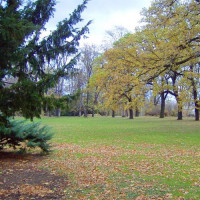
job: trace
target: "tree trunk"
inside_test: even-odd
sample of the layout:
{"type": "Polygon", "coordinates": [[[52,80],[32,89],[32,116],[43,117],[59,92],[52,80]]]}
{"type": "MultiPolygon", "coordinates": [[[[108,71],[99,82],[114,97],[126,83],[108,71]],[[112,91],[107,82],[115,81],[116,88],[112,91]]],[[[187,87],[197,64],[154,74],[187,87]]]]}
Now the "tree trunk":
{"type": "Polygon", "coordinates": [[[129,119],[133,119],[133,109],[131,107],[129,110],[129,119]]]}
{"type": "Polygon", "coordinates": [[[61,109],[59,108],[57,109],[56,110],[56,116],[59,117],[61,116],[61,109]]]}
{"type": "MultiPolygon", "coordinates": [[[[192,77],[191,79],[193,90],[193,97],[195,105],[195,121],[199,121],[199,106],[198,95],[194,79],[192,77]]],[[[191,65],[190,67],[190,71],[193,72],[193,66],[191,65]]]]}
{"type": "Polygon", "coordinates": [[[92,117],[94,117],[94,106],[92,109],[92,117]]]}
{"type": "Polygon", "coordinates": [[[140,113],[138,108],[136,107],[135,113],[135,117],[139,117],[139,115],[140,113]]]}
{"type": "Polygon", "coordinates": [[[178,89],[174,90],[174,95],[176,99],[178,106],[178,116],[177,120],[182,120],[183,117],[182,112],[182,104],[178,94],[178,90],[176,90],[178,89]]]}
{"type": "Polygon", "coordinates": [[[161,92],[161,96],[160,94],[161,98],[161,107],[160,114],[160,118],[164,118],[165,116],[165,97],[164,92],[161,92]]]}
{"type": "Polygon", "coordinates": [[[128,110],[126,110],[125,113],[125,117],[128,117],[129,115],[128,110]]]}
{"type": "Polygon", "coordinates": [[[158,103],[159,101],[159,98],[155,97],[154,96],[153,102],[155,107],[158,103]]]}
{"type": "Polygon", "coordinates": [[[112,115],[113,119],[115,116],[115,112],[116,111],[112,110],[112,115]]]}
{"type": "Polygon", "coordinates": [[[125,117],[125,111],[123,107],[122,110],[122,117],[125,117]]]}
{"type": "Polygon", "coordinates": [[[84,117],[88,117],[88,113],[89,103],[89,92],[87,92],[86,103],[85,112],[84,113],[84,117]]]}
{"type": "Polygon", "coordinates": [[[97,105],[98,99],[98,94],[100,94],[95,92],[94,99],[94,101],[92,109],[92,117],[94,117],[95,113],[95,106],[97,105]]]}
{"type": "Polygon", "coordinates": [[[86,108],[84,111],[84,117],[88,117],[88,113],[86,108]]]}
{"type": "Polygon", "coordinates": [[[199,103],[197,99],[197,92],[195,87],[193,87],[193,94],[195,105],[195,121],[199,121],[199,103]]]}
{"type": "Polygon", "coordinates": [[[79,107],[79,117],[83,116],[82,115],[82,94],[80,94],[80,98],[79,107]]]}
{"type": "Polygon", "coordinates": [[[178,111],[178,116],[177,120],[182,120],[182,111],[178,111]]]}
{"type": "Polygon", "coordinates": [[[195,103],[195,121],[199,121],[199,105],[195,103]]]}
{"type": "Polygon", "coordinates": [[[182,120],[183,117],[182,112],[182,105],[180,105],[179,101],[178,104],[178,116],[177,120],[182,120]]]}

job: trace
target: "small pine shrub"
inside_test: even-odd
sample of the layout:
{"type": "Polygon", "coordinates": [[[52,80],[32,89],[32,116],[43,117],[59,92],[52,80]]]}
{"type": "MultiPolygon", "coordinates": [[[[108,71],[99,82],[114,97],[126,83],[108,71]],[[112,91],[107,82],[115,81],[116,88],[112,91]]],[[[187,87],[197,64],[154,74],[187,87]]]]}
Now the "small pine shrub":
{"type": "Polygon", "coordinates": [[[25,150],[28,148],[33,148],[40,147],[42,151],[47,153],[50,149],[50,145],[47,142],[51,139],[53,134],[50,131],[49,127],[45,126],[41,126],[41,124],[39,123],[26,123],[25,121],[19,120],[9,120],[6,126],[7,127],[0,127],[0,149],[2,149],[6,146],[13,147],[15,150],[17,146],[21,148],[21,150],[25,150]]]}

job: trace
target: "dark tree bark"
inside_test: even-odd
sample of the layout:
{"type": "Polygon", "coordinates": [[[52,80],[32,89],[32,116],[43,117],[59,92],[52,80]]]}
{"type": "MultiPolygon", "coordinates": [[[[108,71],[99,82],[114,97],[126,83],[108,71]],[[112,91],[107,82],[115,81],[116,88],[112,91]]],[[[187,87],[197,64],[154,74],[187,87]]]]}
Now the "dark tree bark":
{"type": "Polygon", "coordinates": [[[129,110],[129,119],[133,119],[133,109],[131,107],[129,110]]]}
{"type": "Polygon", "coordinates": [[[140,113],[138,108],[136,108],[135,113],[135,117],[139,117],[139,115],[140,113]]]}
{"type": "Polygon", "coordinates": [[[158,105],[159,101],[159,98],[158,97],[154,97],[153,102],[155,106],[158,105]]]}
{"type": "Polygon", "coordinates": [[[180,100],[177,100],[178,106],[178,116],[177,120],[182,120],[183,119],[182,108],[182,104],[178,101],[180,100]]]}
{"type": "Polygon", "coordinates": [[[182,109],[182,105],[181,100],[180,100],[177,86],[175,85],[177,77],[178,76],[176,72],[175,71],[172,77],[173,89],[173,94],[176,99],[178,106],[178,113],[177,120],[182,120],[183,118],[182,109]]]}
{"type": "Polygon", "coordinates": [[[183,110],[181,100],[179,98],[177,90],[176,92],[175,90],[174,95],[175,96],[178,106],[178,113],[177,118],[178,116],[177,120],[182,120],[183,119],[182,108],[183,110]]]}
{"type": "Polygon", "coordinates": [[[195,103],[195,121],[199,121],[199,104],[197,103],[195,103]]]}
{"type": "Polygon", "coordinates": [[[115,112],[116,111],[112,110],[112,115],[113,119],[115,116],[115,112]]]}
{"type": "Polygon", "coordinates": [[[87,92],[86,101],[86,105],[84,111],[84,117],[88,117],[88,113],[89,103],[89,92],[87,92]]]}
{"type": "Polygon", "coordinates": [[[178,111],[178,115],[177,120],[182,120],[182,111],[178,111]]]}
{"type": "Polygon", "coordinates": [[[167,96],[167,92],[166,95],[164,91],[163,92],[162,91],[160,95],[161,99],[161,107],[160,114],[160,118],[164,118],[165,116],[165,101],[167,96]]]}
{"type": "Polygon", "coordinates": [[[79,117],[83,116],[82,115],[82,94],[80,94],[80,98],[79,107],[79,117]]]}
{"type": "Polygon", "coordinates": [[[197,98],[198,98],[197,93],[197,91],[195,86],[193,83],[192,87],[193,85],[193,97],[195,104],[195,121],[199,121],[199,102],[197,98]]]}
{"type": "Polygon", "coordinates": [[[125,111],[123,107],[122,110],[122,117],[126,117],[125,111]]]}
{"type": "MultiPolygon", "coordinates": [[[[191,80],[193,92],[193,97],[195,105],[195,121],[199,121],[199,105],[198,94],[194,79],[193,78],[189,79],[191,80]]],[[[190,71],[193,72],[193,66],[190,66],[190,71]]]]}

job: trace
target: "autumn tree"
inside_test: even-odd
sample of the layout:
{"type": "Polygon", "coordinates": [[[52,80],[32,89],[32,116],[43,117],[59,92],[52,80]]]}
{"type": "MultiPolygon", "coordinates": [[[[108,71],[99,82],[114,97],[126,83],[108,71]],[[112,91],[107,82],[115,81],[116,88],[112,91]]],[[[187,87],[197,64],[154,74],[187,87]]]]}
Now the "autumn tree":
{"type": "Polygon", "coordinates": [[[161,117],[163,117],[165,104],[164,100],[169,91],[175,95],[178,105],[178,119],[182,119],[182,110],[185,98],[185,91],[192,85],[191,72],[189,77],[191,81],[190,85],[186,85],[189,83],[185,78],[186,72],[183,76],[179,76],[179,72],[184,68],[191,65],[191,63],[197,63],[200,56],[199,42],[200,42],[199,34],[200,28],[199,24],[200,14],[199,12],[200,6],[197,1],[186,1],[188,2],[169,0],[157,0],[159,1],[154,1],[149,9],[144,9],[142,13],[145,25],[137,29],[134,34],[128,34],[120,39],[113,47],[107,50],[104,54],[106,61],[104,68],[100,70],[99,77],[101,77],[101,81],[106,81],[104,86],[109,92],[104,91],[107,96],[107,100],[115,104],[123,99],[127,99],[127,105],[132,105],[128,108],[132,108],[137,105],[136,101],[137,97],[141,98],[141,93],[137,91],[145,92],[146,85],[154,82],[154,86],[156,87],[155,80],[160,78],[160,88],[156,90],[161,96],[161,117]],[[169,80],[171,79],[171,89],[167,83],[169,80]]]}
{"type": "Polygon", "coordinates": [[[199,91],[200,87],[199,89],[200,83],[200,62],[198,63],[192,64],[191,62],[191,65],[189,67],[189,73],[187,73],[187,77],[191,82],[192,93],[194,105],[195,119],[197,121],[199,121],[199,117],[200,101],[200,95],[199,91]]]}
{"type": "Polygon", "coordinates": [[[129,115],[130,119],[133,119],[134,110],[138,110],[143,102],[144,90],[143,84],[140,84],[140,80],[137,75],[140,63],[137,61],[137,57],[138,52],[136,50],[136,46],[133,45],[132,37],[128,35],[119,40],[114,46],[114,47],[106,51],[103,56],[105,60],[105,64],[100,68],[96,77],[97,83],[103,87],[104,87],[104,99],[106,99],[106,103],[107,107],[109,107],[113,110],[121,104],[123,104],[129,111],[129,115]]]}
{"type": "Polygon", "coordinates": [[[199,51],[199,32],[200,28],[199,23],[199,10],[200,6],[198,2],[194,1],[189,1],[185,2],[179,1],[172,1],[160,0],[158,1],[154,1],[149,9],[143,10],[144,21],[146,25],[139,29],[138,32],[141,40],[140,44],[142,51],[141,55],[143,59],[143,71],[141,75],[147,83],[152,80],[154,80],[161,75],[168,74],[171,70],[171,75],[173,87],[173,94],[175,95],[178,105],[178,119],[182,119],[182,112],[183,104],[185,97],[185,88],[190,87],[184,84],[187,82],[182,82],[183,79],[179,77],[180,72],[183,67],[189,66],[193,63],[197,62],[200,56],[199,51]]]}
{"type": "Polygon", "coordinates": [[[166,72],[166,74],[158,76],[159,77],[155,78],[152,84],[153,88],[152,86],[154,97],[155,99],[158,95],[159,96],[160,106],[160,118],[164,118],[165,116],[165,103],[169,92],[168,88],[169,82],[169,78],[170,78],[168,74],[166,72]]]}
{"type": "Polygon", "coordinates": [[[192,1],[183,2],[181,1],[176,1],[160,0],[152,3],[151,7],[143,11],[144,19],[143,19],[147,24],[143,27],[142,34],[146,58],[149,62],[149,65],[146,61],[146,72],[149,73],[149,71],[154,72],[150,78],[153,78],[167,70],[173,69],[173,70],[184,65],[189,65],[189,63],[194,61],[198,59],[200,55],[199,52],[199,19],[200,15],[199,10],[200,6],[198,2],[192,1]]]}

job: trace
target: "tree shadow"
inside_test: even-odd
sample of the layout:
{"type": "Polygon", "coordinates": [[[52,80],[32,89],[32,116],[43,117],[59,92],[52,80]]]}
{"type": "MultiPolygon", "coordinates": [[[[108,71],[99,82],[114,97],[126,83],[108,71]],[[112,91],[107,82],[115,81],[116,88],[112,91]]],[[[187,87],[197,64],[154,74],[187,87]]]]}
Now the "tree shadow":
{"type": "Polygon", "coordinates": [[[23,160],[39,159],[45,159],[46,156],[44,154],[38,153],[28,153],[30,152],[26,153],[15,152],[9,151],[0,151],[0,159],[1,161],[5,160],[4,161],[8,160],[12,161],[10,160],[18,160],[25,159],[23,160]]]}
{"type": "Polygon", "coordinates": [[[61,199],[64,195],[63,191],[68,185],[68,179],[66,176],[62,176],[52,171],[42,167],[43,161],[49,157],[38,153],[30,153],[20,154],[16,152],[5,151],[1,151],[0,154],[0,199],[6,199],[11,200],[23,198],[21,199],[36,199],[40,200],[47,199],[61,199]]]}

